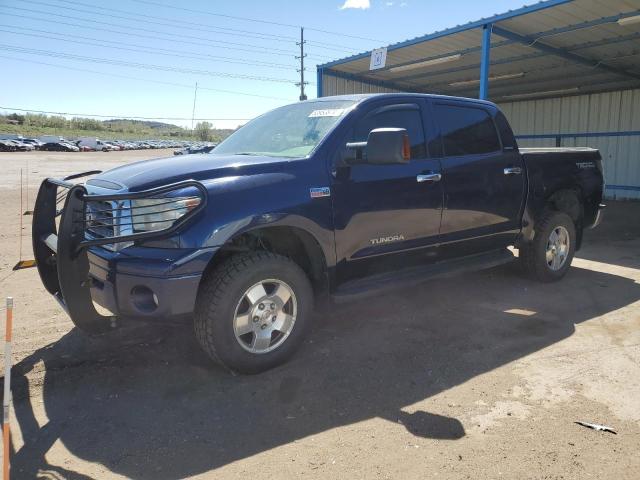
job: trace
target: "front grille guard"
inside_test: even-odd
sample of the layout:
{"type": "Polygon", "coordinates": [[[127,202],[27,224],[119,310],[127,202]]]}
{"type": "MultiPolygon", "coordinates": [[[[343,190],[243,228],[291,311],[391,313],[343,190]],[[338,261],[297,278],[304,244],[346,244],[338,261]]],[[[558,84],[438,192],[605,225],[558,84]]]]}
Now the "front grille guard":
{"type": "MultiPolygon", "coordinates": [[[[207,200],[206,188],[199,182],[191,180],[139,192],[130,192],[101,195],[90,195],[83,184],[75,184],[70,181],[101,172],[92,171],[57,179],[49,178],[43,181],[38,192],[33,215],[32,240],[35,260],[42,281],[47,291],[55,297],[67,312],[76,326],[90,333],[102,333],[118,325],[115,318],[100,315],[93,304],[90,293],[89,264],[86,252],[86,247],[112,245],[116,243],[155,239],[169,236],[205,208],[207,200]],[[96,202],[129,203],[133,200],[153,198],[185,188],[197,188],[200,203],[164,229],[147,232],[134,233],[133,227],[136,223],[133,210],[129,210],[131,228],[122,231],[132,233],[118,234],[121,230],[116,230],[117,222],[113,222],[113,235],[98,237],[91,230],[95,217],[87,219],[87,205],[96,202]]],[[[127,211],[119,207],[118,212],[127,211]]]]}

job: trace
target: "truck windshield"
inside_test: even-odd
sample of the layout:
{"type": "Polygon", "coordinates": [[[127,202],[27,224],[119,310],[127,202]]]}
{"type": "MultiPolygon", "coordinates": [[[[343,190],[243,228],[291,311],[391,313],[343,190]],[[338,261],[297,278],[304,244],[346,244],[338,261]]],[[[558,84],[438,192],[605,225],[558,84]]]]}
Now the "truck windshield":
{"type": "Polygon", "coordinates": [[[298,158],[308,156],[355,102],[346,100],[328,101],[305,102],[281,107],[267,113],[249,122],[215,148],[211,153],[217,155],[259,155],[298,158]]]}

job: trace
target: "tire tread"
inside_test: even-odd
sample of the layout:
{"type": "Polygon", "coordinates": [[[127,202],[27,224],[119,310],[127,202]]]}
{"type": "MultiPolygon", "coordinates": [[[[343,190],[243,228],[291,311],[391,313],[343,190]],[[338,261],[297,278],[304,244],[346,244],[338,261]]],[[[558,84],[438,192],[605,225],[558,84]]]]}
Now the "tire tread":
{"type": "MultiPolygon", "coordinates": [[[[574,231],[574,235],[571,239],[573,249],[576,240],[575,235],[575,226],[572,220],[566,213],[554,210],[546,210],[541,217],[536,223],[536,233],[532,242],[522,246],[519,250],[519,255],[521,264],[525,272],[530,278],[545,282],[549,282],[561,278],[550,276],[549,272],[543,263],[538,257],[540,247],[539,242],[546,242],[546,238],[540,232],[546,232],[551,225],[557,222],[557,216],[565,216],[572,224],[574,231]]],[[[566,260],[570,265],[573,254],[566,260]]]]}
{"type": "Polygon", "coordinates": [[[249,253],[235,254],[226,259],[205,278],[198,293],[194,318],[194,327],[196,339],[206,353],[217,363],[227,368],[232,369],[222,359],[216,350],[211,318],[215,316],[225,298],[230,294],[230,285],[235,278],[261,263],[268,260],[275,260],[289,262],[297,267],[296,263],[288,257],[261,250],[257,250],[249,253]]]}

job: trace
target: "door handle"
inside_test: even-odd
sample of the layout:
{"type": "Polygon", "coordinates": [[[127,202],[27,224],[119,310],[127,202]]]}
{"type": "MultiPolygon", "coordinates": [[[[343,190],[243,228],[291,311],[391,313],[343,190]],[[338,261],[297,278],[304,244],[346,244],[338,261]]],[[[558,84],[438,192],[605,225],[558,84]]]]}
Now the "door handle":
{"type": "Polygon", "coordinates": [[[417,175],[416,179],[418,183],[434,183],[440,181],[442,177],[440,173],[434,173],[432,174],[423,174],[417,175]]]}
{"type": "Polygon", "coordinates": [[[522,173],[522,169],[519,167],[506,167],[508,168],[504,168],[503,173],[508,176],[515,175],[519,175],[522,173]]]}

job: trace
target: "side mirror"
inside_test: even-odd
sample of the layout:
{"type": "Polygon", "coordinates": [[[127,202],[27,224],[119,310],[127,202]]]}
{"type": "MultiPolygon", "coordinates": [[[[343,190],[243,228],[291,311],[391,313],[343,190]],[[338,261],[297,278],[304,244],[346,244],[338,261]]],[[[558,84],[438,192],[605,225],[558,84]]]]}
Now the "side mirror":
{"type": "Polygon", "coordinates": [[[365,163],[377,165],[388,164],[403,164],[409,162],[410,158],[410,144],[408,135],[406,129],[400,128],[379,128],[371,131],[368,136],[367,142],[357,142],[347,143],[347,148],[355,150],[353,158],[349,159],[347,163],[365,163]]]}

